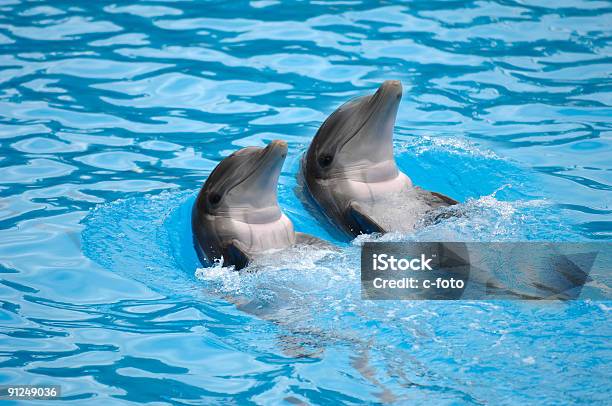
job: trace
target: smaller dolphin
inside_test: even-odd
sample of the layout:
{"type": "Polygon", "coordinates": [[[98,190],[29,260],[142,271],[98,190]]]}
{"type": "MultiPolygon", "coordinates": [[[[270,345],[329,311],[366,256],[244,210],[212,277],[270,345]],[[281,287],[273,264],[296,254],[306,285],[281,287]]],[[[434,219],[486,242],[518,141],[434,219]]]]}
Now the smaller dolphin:
{"type": "Polygon", "coordinates": [[[236,269],[244,268],[256,256],[269,250],[286,248],[298,244],[327,244],[315,237],[295,232],[292,223],[279,207],[277,197],[277,185],[282,166],[287,154],[287,143],[276,139],[265,148],[247,147],[233,153],[221,161],[212,172],[204,184],[198,195],[192,210],[192,226],[196,250],[203,263],[210,262],[222,258],[225,266],[234,265],[236,269]]]}
{"type": "Polygon", "coordinates": [[[393,130],[402,92],[401,82],[395,80],[384,81],[375,94],[354,99],[340,106],[322,125],[314,137],[301,165],[301,175],[306,191],[315,201],[332,223],[350,237],[377,232],[383,233],[393,231],[411,232],[434,209],[455,204],[455,200],[441,194],[424,190],[414,185],[408,176],[398,170],[393,153],[393,130]]]}

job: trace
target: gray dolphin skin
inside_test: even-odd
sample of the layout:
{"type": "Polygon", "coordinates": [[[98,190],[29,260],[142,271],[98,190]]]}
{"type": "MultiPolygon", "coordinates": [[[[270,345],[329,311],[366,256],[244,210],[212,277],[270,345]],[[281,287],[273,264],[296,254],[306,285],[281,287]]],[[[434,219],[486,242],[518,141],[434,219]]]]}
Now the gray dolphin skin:
{"type": "Polygon", "coordinates": [[[377,232],[383,233],[392,231],[409,232],[414,230],[429,212],[437,208],[457,204],[455,200],[435,192],[430,192],[413,185],[409,177],[398,170],[393,153],[393,130],[402,92],[401,81],[389,80],[384,82],[374,94],[349,101],[338,108],[320,127],[301,163],[301,175],[306,191],[314,200],[333,224],[350,237],[377,232]]]}
{"type": "Polygon", "coordinates": [[[192,209],[192,227],[196,249],[203,263],[223,258],[224,266],[234,265],[237,270],[246,267],[253,257],[269,250],[286,248],[298,244],[313,244],[324,243],[315,237],[295,232],[292,223],[279,207],[277,197],[277,183],[288,149],[286,141],[274,140],[265,148],[247,147],[233,153],[221,161],[207,179],[199,193],[192,209]]]}

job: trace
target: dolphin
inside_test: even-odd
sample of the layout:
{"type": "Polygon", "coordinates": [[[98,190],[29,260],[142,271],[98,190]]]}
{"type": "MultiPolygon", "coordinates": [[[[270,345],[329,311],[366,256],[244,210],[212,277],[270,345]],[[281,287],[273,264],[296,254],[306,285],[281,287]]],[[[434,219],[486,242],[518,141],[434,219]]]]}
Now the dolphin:
{"type": "Polygon", "coordinates": [[[360,234],[381,233],[396,231],[411,232],[435,209],[457,204],[456,200],[438,193],[425,190],[413,185],[412,180],[398,169],[393,153],[393,129],[402,93],[401,81],[389,80],[384,82],[374,94],[357,98],[345,103],[326,119],[314,137],[301,163],[301,180],[307,196],[311,196],[331,223],[351,238],[360,234]]]}
{"type": "Polygon", "coordinates": [[[234,152],[219,163],[206,180],[197,197],[192,210],[192,226],[195,247],[202,263],[210,263],[222,258],[224,266],[234,265],[236,270],[244,268],[257,256],[269,250],[281,249],[301,244],[327,246],[325,242],[307,234],[295,232],[292,222],[279,208],[277,196],[277,185],[282,166],[287,154],[287,143],[276,139],[264,148],[256,147],[247,147],[234,152]]]}

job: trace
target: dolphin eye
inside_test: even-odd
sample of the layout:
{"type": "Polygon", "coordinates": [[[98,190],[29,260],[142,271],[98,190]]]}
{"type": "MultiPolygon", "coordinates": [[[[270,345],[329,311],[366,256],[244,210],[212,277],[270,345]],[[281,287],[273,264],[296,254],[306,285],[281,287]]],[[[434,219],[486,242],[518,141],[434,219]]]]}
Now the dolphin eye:
{"type": "Polygon", "coordinates": [[[217,193],[212,193],[209,197],[209,202],[214,205],[219,203],[221,200],[221,195],[217,193]]]}
{"type": "Polygon", "coordinates": [[[319,165],[324,168],[327,167],[331,164],[333,160],[333,156],[328,154],[327,154],[320,156],[318,160],[319,165]]]}

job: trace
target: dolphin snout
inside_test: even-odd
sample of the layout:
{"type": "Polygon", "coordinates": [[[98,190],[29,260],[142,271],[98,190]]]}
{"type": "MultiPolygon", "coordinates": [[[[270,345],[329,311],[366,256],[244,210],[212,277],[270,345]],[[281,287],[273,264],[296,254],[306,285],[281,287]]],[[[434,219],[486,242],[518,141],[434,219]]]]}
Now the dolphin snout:
{"type": "Polygon", "coordinates": [[[402,86],[401,81],[397,80],[388,80],[384,82],[383,83],[379,90],[385,93],[386,94],[395,95],[396,98],[401,98],[402,94],[402,86]]]}
{"type": "Polygon", "coordinates": [[[286,156],[288,149],[288,145],[286,141],[282,140],[272,140],[266,148],[268,150],[270,150],[270,152],[275,152],[283,158],[286,156]]]}
{"type": "Polygon", "coordinates": [[[287,149],[288,145],[286,141],[282,140],[274,140],[270,142],[269,146],[271,147],[278,148],[282,148],[287,149]]]}
{"type": "Polygon", "coordinates": [[[397,88],[401,89],[402,85],[401,86],[401,81],[397,80],[385,80],[387,81],[383,82],[383,86],[389,87],[392,88],[397,88]]]}

